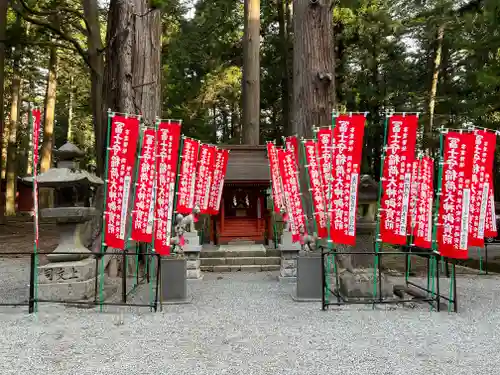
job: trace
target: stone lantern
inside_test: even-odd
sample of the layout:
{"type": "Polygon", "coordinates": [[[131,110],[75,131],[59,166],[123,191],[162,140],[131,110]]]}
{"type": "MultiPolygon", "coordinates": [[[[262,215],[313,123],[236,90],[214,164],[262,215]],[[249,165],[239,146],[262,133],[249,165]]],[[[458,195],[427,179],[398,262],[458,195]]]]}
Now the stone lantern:
{"type": "MultiPolygon", "coordinates": [[[[56,167],[51,168],[37,177],[38,187],[55,188],[55,207],[40,209],[40,216],[44,218],[55,219],[57,224],[60,235],[58,246],[51,254],[46,256],[50,263],[38,267],[39,281],[39,298],[45,299],[83,300],[93,297],[96,274],[96,258],[90,257],[91,253],[84,245],[84,224],[98,214],[97,208],[91,207],[93,190],[104,182],[98,177],[79,168],[77,159],[83,157],[84,153],[73,144],[68,142],[54,152],[57,159],[56,167]]],[[[33,177],[23,179],[32,183],[33,177]]]]}

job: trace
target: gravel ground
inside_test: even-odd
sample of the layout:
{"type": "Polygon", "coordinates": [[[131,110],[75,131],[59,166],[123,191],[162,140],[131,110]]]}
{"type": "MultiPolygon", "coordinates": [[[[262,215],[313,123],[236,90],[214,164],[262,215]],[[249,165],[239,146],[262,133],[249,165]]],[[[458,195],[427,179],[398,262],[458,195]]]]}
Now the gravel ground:
{"type": "MultiPolygon", "coordinates": [[[[92,374],[204,374],[286,375],[333,374],[363,375],[386,374],[496,374],[500,365],[498,354],[500,308],[496,302],[500,297],[500,276],[460,276],[458,283],[460,310],[459,314],[429,312],[427,307],[412,309],[398,308],[394,310],[348,307],[321,311],[319,303],[294,303],[290,297],[291,285],[279,285],[271,273],[247,274],[235,273],[219,275],[208,273],[203,281],[190,283],[193,304],[164,306],[163,312],[151,313],[146,309],[127,310],[113,307],[104,312],[43,304],[37,316],[29,316],[24,308],[0,308],[0,374],[73,374],[77,375],[92,374]]],[[[22,288],[26,269],[20,270],[26,259],[0,260],[0,298],[15,296],[4,294],[12,288],[22,288]]],[[[137,293],[148,293],[146,288],[137,293]]]]}

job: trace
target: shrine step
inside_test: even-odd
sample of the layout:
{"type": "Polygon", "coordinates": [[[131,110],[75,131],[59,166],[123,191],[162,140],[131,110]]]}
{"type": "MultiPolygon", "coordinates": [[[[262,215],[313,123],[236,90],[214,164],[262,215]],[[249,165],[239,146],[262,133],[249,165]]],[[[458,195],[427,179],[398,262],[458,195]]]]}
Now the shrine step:
{"type": "Polygon", "coordinates": [[[202,268],[206,266],[206,267],[223,265],[233,266],[231,265],[256,265],[260,266],[265,265],[280,265],[280,257],[227,257],[223,258],[201,258],[200,263],[202,268]]]}
{"type": "Polygon", "coordinates": [[[246,272],[253,272],[272,271],[276,271],[280,269],[280,265],[218,265],[214,266],[201,266],[201,270],[207,272],[239,272],[237,271],[246,272]]]}
{"type": "Polygon", "coordinates": [[[263,248],[260,250],[239,250],[241,249],[235,250],[202,250],[200,254],[200,259],[209,258],[231,258],[248,257],[252,258],[259,257],[280,257],[281,253],[280,250],[274,249],[269,249],[267,250],[263,248]]]}

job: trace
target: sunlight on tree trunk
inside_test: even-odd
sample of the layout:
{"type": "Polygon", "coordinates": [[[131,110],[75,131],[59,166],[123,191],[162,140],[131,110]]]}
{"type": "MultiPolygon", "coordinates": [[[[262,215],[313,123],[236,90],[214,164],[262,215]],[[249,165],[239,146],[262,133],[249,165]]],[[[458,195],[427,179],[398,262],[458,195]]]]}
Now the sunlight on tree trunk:
{"type": "Polygon", "coordinates": [[[435,43],[435,47],[432,76],[431,86],[429,91],[428,108],[428,121],[424,123],[424,140],[423,144],[426,149],[432,148],[428,141],[432,139],[432,134],[434,123],[435,104],[437,92],[442,54],[443,41],[444,35],[445,25],[443,22],[438,28],[435,43]]]}
{"type": "MultiPolygon", "coordinates": [[[[57,79],[57,49],[53,46],[50,51],[49,65],[48,72],[45,101],[44,116],[43,138],[41,150],[40,167],[41,174],[51,168],[52,158],[52,151],[54,143],[54,123],[56,99],[57,79]]],[[[50,207],[50,198],[52,189],[40,189],[40,207],[45,208],[50,207]]]]}
{"type": "MultiPolygon", "coordinates": [[[[288,7],[287,0],[278,0],[277,4],[278,6],[278,16],[279,32],[281,48],[281,54],[280,58],[281,62],[281,90],[282,112],[282,123],[283,129],[281,134],[286,136],[291,135],[290,112],[290,94],[291,88],[289,85],[290,70],[289,55],[289,39],[288,30],[286,22],[286,8],[288,7]]],[[[277,127],[277,123],[273,125],[277,127]]],[[[275,137],[279,139],[279,136],[275,137]]]]}
{"type": "MultiPolygon", "coordinates": [[[[6,38],[6,17],[8,5],[8,0],[0,0],[0,154],[2,153],[1,151],[3,142],[4,126],[4,80],[5,76],[4,72],[5,62],[5,45],[4,41],[6,38]]],[[[5,198],[2,186],[1,179],[0,182],[0,224],[4,224],[5,202],[5,198]]],[[[0,163],[0,170],[2,165],[4,163],[0,163]]]]}
{"type": "Polygon", "coordinates": [[[12,93],[11,99],[10,118],[8,133],[7,159],[6,176],[6,210],[5,212],[7,216],[14,216],[16,213],[16,205],[17,153],[17,133],[19,122],[20,98],[20,90],[19,63],[17,58],[14,61],[12,85],[11,87],[12,93]]]}
{"type": "Polygon", "coordinates": [[[245,0],[244,21],[243,65],[243,144],[258,145],[260,133],[260,0],[245,0]]]}
{"type": "Polygon", "coordinates": [[[70,89],[68,103],[68,125],[67,134],[66,138],[68,142],[72,142],[72,133],[73,119],[74,87],[74,78],[72,75],[70,78],[70,89]]]}

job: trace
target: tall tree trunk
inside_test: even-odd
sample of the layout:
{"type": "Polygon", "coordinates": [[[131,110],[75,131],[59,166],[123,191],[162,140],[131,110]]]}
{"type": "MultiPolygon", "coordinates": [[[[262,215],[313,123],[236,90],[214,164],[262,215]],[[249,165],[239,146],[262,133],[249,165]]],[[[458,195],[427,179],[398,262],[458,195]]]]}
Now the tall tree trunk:
{"type": "MultiPolygon", "coordinates": [[[[309,0],[294,0],[293,6],[294,18],[293,80],[293,132],[304,138],[313,138],[313,126],[326,126],[330,124],[331,118],[331,112],[334,107],[334,76],[333,29],[332,0],[324,0],[314,3],[309,0]]],[[[306,173],[301,162],[301,184],[306,212],[312,224],[312,204],[305,179],[306,173]]],[[[300,147],[301,161],[303,157],[303,149],[300,147]]]]}
{"type": "Polygon", "coordinates": [[[7,160],[6,171],[6,205],[5,212],[7,216],[14,216],[16,213],[17,160],[17,132],[19,124],[20,100],[20,91],[21,81],[19,73],[19,55],[18,48],[17,46],[14,55],[13,76],[11,90],[11,97],[10,120],[8,130],[7,160]]]}
{"type": "Polygon", "coordinates": [[[260,40],[260,0],[245,0],[244,13],[244,27],[243,60],[243,144],[258,145],[260,132],[260,40]]]}
{"type": "MultiPolygon", "coordinates": [[[[5,51],[6,29],[6,19],[8,4],[8,0],[0,0],[0,155],[3,141],[4,125],[4,82],[5,72],[4,74],[5,66],[5,51]]],[[[2,185],[2,181],[0,178],[0,224],[4,223],[5,206],[4,208],[5,198],[2,185]]],[[[0,162],[0,170],[2,164],[4,164],[0,162]]]]}
{"type": "MultiPolygon", "coordinates": [[[[91,94],[90,98],[93,117],[96,148],[97,173],[102,177],[104,173],[105,145],[106,140],[107,124],[104,112],[107,110],[106,105],[103,101],[104,63],[103,49],[99,16],[99,10],[97,0],[82,0],[82,4],[84,15],[88,25],[89,31],[87,39],[88,47],[88,54],[90,66],[91,94]]],[[[114,42],[114,34],[110,37],[114,42]]]]}
{"type": "MultiPolygon", "coordinates": [[[[50,50],[50,54],[48,72],[44,110],[44,119],[43,136],[40,161],[40,172],[42,173],[51,168],[52,160],[52,152],[54,144],[54,125],[57,83],[57,68],[58,60],[56,47],[52,47],[50,50]]],[[[40,188],[40,207],[45,208],[50,207],[50,198],[52,189],[46,189],[40,188]]]]}
{"type": "Polygon", "coordinates": [[[281,93],[282,109],[283,129],[282,134],[277,134],[276,140],[277,139],[281,138],[280,135],[284,135],[286,136],[291,135],[290,112],[290,94],[291,88],[289,85],[290,70],[289,57],[289,44],[288,31],[286,21],[286,8],[288,7],[287,0],[277,0],[278,10],[278,15],[279,31],[281,50],[281,75],[282,73],[281,82],[281,93]]]}
{"type": "Polygon", "coordinates": [[[73,115],[74,95],[74,77],[70,75],[70,88],[68,104],[68,121],[67,136],[66,138],[68,142],[72,141],[73,134],[72,136],[73,115]]]}
{"type": "Polygon", "coordinates": [[[132,114],[142,114],[144,122],[151,125],[155,123],[156,116],[160,114],[161,100],[161,27],[160,10],[150,10],[148,0],[111,0],[108,18],[107,47],[107,55],[105,73],[104,95],[106,108],[132,114]]]}
{"type": "Polygon", "coordinates": [[[443,22],[438,28],[436,36],[435,45],[431,85],[429,91],[427,117],[428,115],[428,121],[424,122],[424,132],[423,143],[424,149],[432,149],[432,132],[434,124],[434,120],[435,104],[437,92],[442,54],[442,50],[445,26],[443,22]]]}

